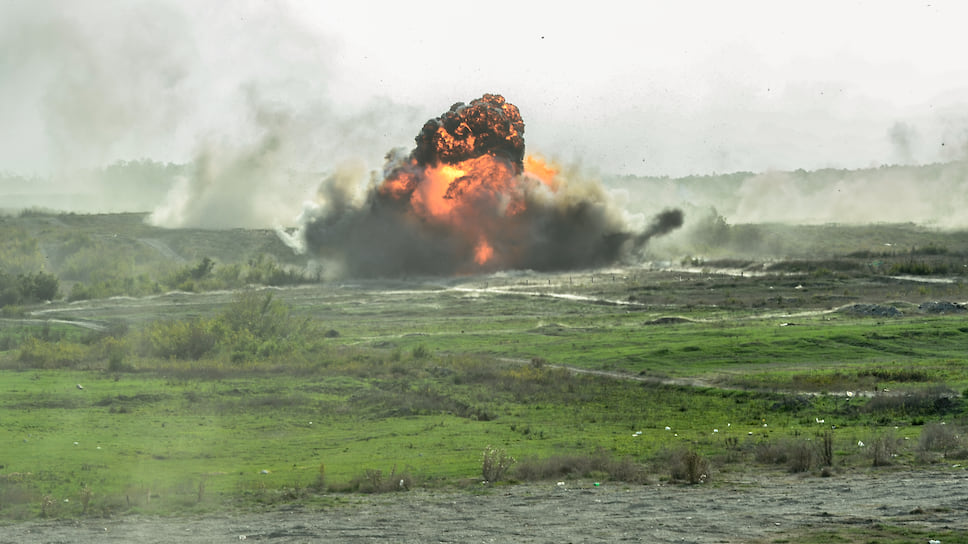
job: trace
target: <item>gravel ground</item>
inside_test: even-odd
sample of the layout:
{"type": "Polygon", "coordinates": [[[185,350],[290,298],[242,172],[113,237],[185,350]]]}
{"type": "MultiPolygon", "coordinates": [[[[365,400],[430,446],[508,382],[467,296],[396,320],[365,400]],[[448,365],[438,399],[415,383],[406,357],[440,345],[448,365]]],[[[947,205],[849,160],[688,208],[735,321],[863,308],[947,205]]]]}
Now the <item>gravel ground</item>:
{"type": "Polygon", "coordinates": [[[482,494],[465,491],[418,490],[404,493],[353,497],[357,504],[315,510],[293,505],[271,511],[177,518],[130,516],[107,519],[36,521],[0,526],[0,543],[200,542],[267,541],[278,543],[324,542],[359,543],[391,542],[396,543],[506,543],[652,542],[722,543],[749,542],[803,529],[849,525],[857,527],[879,523],[914,526],[926,529],[968,531],[968,472],[961,469],[859,473],[823,478],[773,473],[723,476],[719,483],[694,486],[670,485],[629,486],[607,483],[597,487],[589,483],[529,484],[494,488],[482,494]]]}

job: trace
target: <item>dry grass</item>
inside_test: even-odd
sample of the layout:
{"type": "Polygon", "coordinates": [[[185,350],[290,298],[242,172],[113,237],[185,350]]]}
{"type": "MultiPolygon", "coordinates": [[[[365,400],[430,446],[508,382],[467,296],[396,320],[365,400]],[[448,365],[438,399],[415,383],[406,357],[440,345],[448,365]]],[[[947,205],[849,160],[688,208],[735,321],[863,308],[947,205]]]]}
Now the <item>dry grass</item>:
{"type": "Polygon", "coordinates": [[[770,442],[766,442],[757,445],[754,450],[754,454],[756,461],[763,464],[786,465],[788,470],[794,473],[807,472],[819,464],[827,464],[825,458],[825,451],[833,451],[823,449],[827,442],[822,442],[820,446],[815,442],[799,438],[791,438],[770,442]]]}
{"type": "Polygon", "coordinates": [[[671,450],[661,457],[667,467],[671,481],[676,482],[683,482],[691,484],[698,484],[707,482],[710,478],[710,468],[709,461],[698,452],[690,449],[671,450]]]}
{"type": "Polygon", "coordinates": [[[531,459],[525,460],[518,464],[514,473],[516,478],[523,481],[535,481],[565,478],[593,478],[632,483],[646,483],[648,473],[645,467],[628,457],[616,458],[604,449],[598,449],[592,454],[576,454],[552,456],[542,459],[531,459]]]}

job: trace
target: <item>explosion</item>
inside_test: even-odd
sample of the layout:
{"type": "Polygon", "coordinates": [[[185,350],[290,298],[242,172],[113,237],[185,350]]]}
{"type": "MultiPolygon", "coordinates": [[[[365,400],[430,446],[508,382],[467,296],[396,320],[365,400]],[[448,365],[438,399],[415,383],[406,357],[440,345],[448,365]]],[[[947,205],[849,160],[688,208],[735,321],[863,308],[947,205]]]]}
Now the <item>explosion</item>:
{"type": "Polygon", "coordinates": [[[559,168],[535,156],[525,156],[524,124],[518,108],[497,94],[486,94],[468,104],[456,103],[440,117],[427,121],[415,139],[416,147],[408,154],[391,150],[381,180],[371,185],[362,203],[354,204],[347,187],[336,177],[324,183],[319,192],[324,205],[304,227],[304,246],[315,256],[340,265],[346,274],[359,277],[386,276],[404,274],[455,275],[508,269],[557,270],[584,268],[612,264],[641,248],[649,238],[682,226],[682,212],[675,210],[663,212],[643,232],[631,232],[622,214],[597,183],[570,184],[559,168]]]}

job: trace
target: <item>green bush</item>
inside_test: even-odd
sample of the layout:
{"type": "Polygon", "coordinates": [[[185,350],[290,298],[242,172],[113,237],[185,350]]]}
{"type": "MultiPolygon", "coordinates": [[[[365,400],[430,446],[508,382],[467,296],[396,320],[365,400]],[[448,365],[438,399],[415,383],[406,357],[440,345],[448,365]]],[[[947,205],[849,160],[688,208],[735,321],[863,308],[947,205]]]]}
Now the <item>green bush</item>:
{"type": "Polygon", "coordinates": [[[163,358],[188,359],[197,360],[212,352],[216,345],[218,339],[217,334],[213,329],[213,320],[193,319],[186,321],[172,321],[154,322],[146,326],[141,338],[141,350],[143,354],[163,358]]]}
{"type": "Polygon", "coordinates": [[[288,307],[284,303],[274,300],[271,293],[260,294],[254,291],[246,291],[237,295],[235,299],[218,318],[219,323],[234,333],[247,334],[258,340],[287,336],[293,327],[288,307]]]}
{"type": "Polygon", "coordinates": [[[29,367],[50,369],[59,368],[72,368],[83,362],[87,361],[89,356],[89,348],[81,344],[65,341],[50,342],[32,337],[25,340],[21,346],[18,360],[29,367]]]}

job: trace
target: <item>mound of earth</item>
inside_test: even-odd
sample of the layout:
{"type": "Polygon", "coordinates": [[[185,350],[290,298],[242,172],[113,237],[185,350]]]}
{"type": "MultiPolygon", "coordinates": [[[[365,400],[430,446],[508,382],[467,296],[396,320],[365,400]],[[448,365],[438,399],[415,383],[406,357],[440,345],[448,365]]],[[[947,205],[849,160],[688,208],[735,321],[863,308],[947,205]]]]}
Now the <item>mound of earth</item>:
{"type": "Polygon", "coordinates": [[[860,316],[877,317],[899,317],[904,314],[894,306],[875,304],[856,304],[845,307],[840,310],[842,312],[860,316]]]}
{"type": "Polygon", "coordinates": [[[649,321],[647,321],[642,324],[647,325],[668,325],[686,323],[692,323],[693,321],[689,319],[681,317],[662,317],[649,321]]]}
{"type": "Polygon", "coordinates": [[[968,311],[968,307],[963,304],[946,301],[931,301],[920,304],[918,308],[922,311],[928,313],[938,314],[959,313],[968,311]]]}

